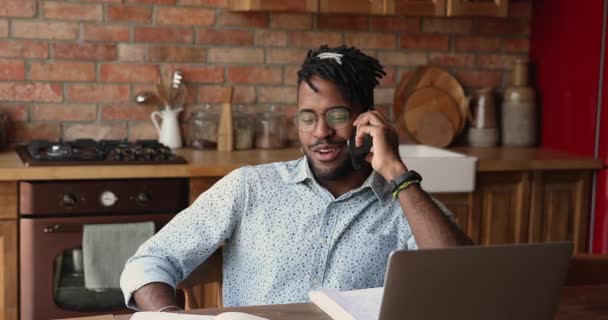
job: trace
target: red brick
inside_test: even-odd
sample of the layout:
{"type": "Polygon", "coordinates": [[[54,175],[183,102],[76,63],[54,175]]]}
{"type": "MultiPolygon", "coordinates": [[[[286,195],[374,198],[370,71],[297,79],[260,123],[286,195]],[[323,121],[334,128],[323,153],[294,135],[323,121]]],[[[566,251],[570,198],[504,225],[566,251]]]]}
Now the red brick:
{"type": "Polygon", "coordinates": [[[218,29],[199,28],[197,31],[197,43],[206,44],[231,45],[253,45],[253,33],[248,30],[224,29],[216,30],[218,29]]]}
{"type": "Polygon", "coordinates": [[[519,55],[490,54],[483,54],[478,56],[478,61],[477,65],[481,68],[494,69],[510,69],[514,60],[519,59],[526,58],[519,55]]]}
{"type": "Polygon", "coordinates": [[[117,46],[113,44],[101,44],[79,43],[51,43],[52,47],[53,57],[58,59],[81,60],[92,60],[96,61],[113,60],[117,59],[117,46]]]}
{"type": "Polygon", "coordinates": [[[57,84],[41,83],[26,83],[18,82],[14,83],[10,82],[0,82],[0,100],[25,101],[57,102],[59,102],[63,100],[61,85],[57,84]]]}
{"type": "Polygon", "coordinates": [[[102,107],[101,112],[101,120],[149,120],[152,112],[158,110],[158,106],[150,105],[152,106],[138,105],[107,105],[102,107]]]}
{"type": "Polygon", "coordinates": [[[428,59],[426,53],[417,53],[395,52],[380,52],[378,58],[383,65],[408,66],[414,66],[423,65],[428,63],[428,59]]]}
{"type": "MultiPolygon", "coordinates": [[[[216,104],[222,102],[222,98],[223,86],[213,85],[209,86],[202,86],[198,87],[198,99],[199,103],[204,104],[216,104]]],[[[251,86],[235,86],[234,89],[233,103],[238,104],[250,104],[255,103],[256,99],[255,87],[251,86]]]]}
{"type": "Polygon", "coordinates": [[[118,44],[118,61],[131,62],[136,61],[143,62],[147,60],[147,46],[143,45],[123,44],[118,44]]]}
{"type": "Polygon", "coordinates": [[[61,127],[60,123],[32,123],[16,122],[10,128],[9,141],[17,143],[25,143],[35,139],[58,140],[61,134],[61,127]]]}
{"type": "Polygon", "coordinates": [[[27,21],[15,20],[12,23],[12,33],[13,37],[18,38],[42,39],[59,40],[75,40],[78,36],[79,28],[77,23],[59,22],[28,21],[27,21]]]}
{"type": "Polygon", "coordinates": [[[394,87],[396,84],[396,69],[394,68],[385,68],[384,70],[387,74],[380,80],[379,87],[394,87]]]}
{"type": "Polygon", "coordinates": [[[148,50],[148,61],[157,62],[197,62],[204,63],[206,55],[204,48],[163,46],[164,47],[150,47],[148,50]]]}
{"type": "Polygon", "coordinates": [[[64,129],[63,140],[73,140],[83,138],[91,138],[97,140],[105,139],[112,140],[119,140],[127,138],[127,123],[114,123],[98,124],[94,124],[80,124],[66,125],[64,129]]]}
{"type": "Polygon", "coordinates": [[[48,58],[48,45],[46,42],[42,42],[26,40],[0,40],[0,57],[15,58],[48,58]]]}
{"type": "Polygon", "coordinates": [[[274,64],[294,64],[301,65],[305,58],[308,51],[307,49],[269,49],[267,56],[267,63],[274,64]]]}
{"type": "Polygon", "coordinates": [[[107,9],[107,17],[108,21],[117,22],[127,22],[146,23],[150,23],[152,20],[152,8],[148,7],[129,6],[121,5],[109,5],[107,9]]]}
{"type": "Polygon", "coordinates": [[[208,48],[208,62],[213,63],[245,63],[260,64],[264,63],[264,50],[260,48],[208,48]]]}
{"type": "Polygon", "coordinates": [[[258,103],[286,103],[295,104],[297,99],[297,90],[295,86],[288,87],[262,87],[258,88],[258,103]]]}
{"type": "Polygon", "coordinates": [[[25,80],[25,65],[24,61],[20,60],[4,60],[0,59],[0,80],[25,80]]]}
{"type": "Polygon", "coordinates": [[[44,1],[42,4],[42,17],[49,19],[68,20],[91,21],[101,21],[103,17],[102,5],[98,4],[84,4],[60,2],[44,1]]]}
{"type": "Polygon", "coordinates": [[[434,65],[452,67],[465,67],[474,66],[475,62],[475,56],[471,54],[447,54],[438,53],[434,54],[430,54],[430,59],[429,63],[434,65]]]}
{"type": "Polygon", "coordinates": [[[129,134],[128,138],[130,141],[141,140],[155,140],[159,138],[158,132],[154,126],[151,121],[146,121],[144,122],[134,122],[130,123],[129,128],[129,134]]]}
{"type": "Polygon", "coordinates": [[[226,8],[227,6],[227,0],[178,0],[177,4],[179,5],[196,6],[204,6],[209,7],[226,8]]]}
{"type": "Polygon", "coordinates": [[[32,120],[37,121],[37,120],[56,121],[94,121],[97,117],[97,108],[93,105],[34,105],[32,108],[32,120]]]}
{"type": "Polygon", "coordinates": [[[394,95],[395,89],[393,88],[376,88],[374,91],[374,104],[392,104],[394,101],[394,95]]]}
{"type": "Polygon", "coordinates": [[[530,18],[532,15],[532,0],[511,0],[508,5],[509,5],[509,11],[508,16],[512,18],[517,17],[530,18]]]}
{"type": "Polygon", "coordinates": [[[482,35],[494,35],[498,36],[515,35],[525,35],[529,34],[529,22],[519,19],[491,18],[476,18],[475,21],[475,28],[476,32],[482,35]]]}
{"type": "Polygon", "coordinates": [[[156,4],[169,5],[173,5],[177,3],[177,0],[127,0],[123,0],[124,3],[131,4],[156,4]]]}
{"type": "Polygon", "coordinates": [[[0,19],[0,37],[3,38],[8,37],[9,35],[9,27],[8,20],[2,19],[0,19]]]}
{"type": "Polygon", "coordinates": [[[125,0],[80,0],[80,2],[89,3],[121,3],[125,0]]]}
{"type": "Polygon", "coordinates": [[[287,42],[287,33],[283,31],[259,30],[255,32],[255,44],[259,46],[272,47],[282,47],[286,46],[287,42]]]}
{"type": "Polygon", "coordinates": [[[368,33],[351,33],[346,33],[346,43],[355,47],[363,49],[391,49],[396,48],[397,44],[397,40],[396,35],[392,34],[368,33]]]}
{"type": "Polygon", "coordinates": [[[317,16],[317,27],[321,30],[325,29],[350,30],[356,30],[365,31],[369,30],[370,21],[369,16],[359,15],[350,15],[328,14],[321,14],[317,16]]]}
{"type": "Polygon", "coordinates": [[[460,80],[461,84],[466,87],[499,87],[501,84],[502,72],[496,71],[483,71],[461,70],[456,71],[456,77],[460,80]]]}
{"type": "Polygon", "coordinates": [[[106,82],[154,82],[158,79],[159,73],[159,67],[156,65],[132,64],[102,64],[100,67],[100,80],[106,82]]]}
{"type": "Polygon", "coordinates": [[[455,37],[453,41],[455,50],[460,51],[499,51],[501,47],[501,38],[491,37],[465,36],[467,37],[455,37]]]}
{"type": "Polygon", "coordinates": [[[134,41],[139,42],[147,42],[170,43],[193,43],[193,32],[192,28],[186,27],[134,27],[133,33],[134,35],[134,41]]]}
{"type": "Polygon", "coordinates": [[[267,13],[249,13],[251,12],[243,13],[238,13],[234,12],[222,11],[220,26],[225,26],[246,27],[259,28],[263,28],[268,27],[269,21],[267,13]]]}
{"type": "Polygon", "coordinates": [[[203,9],[188,7],[190,8],[162,7],[157,7],[155,12],[156,18],[156,23],[160,25],[166,24],[175,25],[197,25],[210,26],[215,23],[215,10],[209,9],[203,9]]]}
{"type": "Polygon", "coordinates": [[[55,61],[33,61],[30,63],[29,80],[39,80],[62,81],[92,81],[96,79],[95,63],[77,62],[55,61]]]}
{"type": "Polygon", "coordinates": [[[506,38],[508,39],[504,39],[504,51],[509,52],[518,52],[525,53],[529,52],[530,46],[530,40],[529,38],[521,39],[510,39],[506,38]]]}
{"type": "Polygon", "coordinates": [[[1,110],[7,113],[9,120],[14,121],[12,122],[21,121],[27,121],[28,119],[28,107],[27,105],[19,104],[12,104],[0,103],[0,110],[1,110]]]}
{"type": "Polygon", "coordinates": [[[411,35],[402,35],[400,38],[400,47],[406,49],[432,50],[439,51],[444,51],[449,49],[449,37],[442,35],[411,35]]]}
{"type": "Polygon", "coordinates": [[[423,21],[423,28],[422,30],[426,33],[434,33],[457,34],[470,34],[473,29],[473,21],[470,19],[442,18],[425,18],[423,21]]]}
{"type": "Polygon", "coordinates": [[[236,66],[232,67],[227,67],[227,81],[234,83],[265,84],[276,84],[281,83],[282,79],[282,70],[278,67],[245,67],[236,66]]]}
{"type": "Polygon", "coordinates": [[[129,41],[129,26],[113,25],[93,25],[89,24],[84,26],[83,40],[90,41],[113,41],[117,42],[122,41],[129,41]]]}
{"type": "Polygon", "coordinates": [[[122,102],[129,101],[130,93],[129,85],[95,84],[74,84],[72,85],[67,85],[67,99],[69,102],[84,103],[115,102],[122,102]]]}
{"type": "Polygon", "coordinates": [[[207,66],[193,67],[187,66],[189,67],[181,67],[179,68],[182,72],[184,79],[187,83],[224,83],[224,67],[218,66],[207,66]]]}
{"type": "Polygon", "coordinates": [[[419,32],[421,29],[421,19],[417,17],[411,17],[395,16],[389,17],[391,16],[381,17],[375,16],[371,18],[371,30],[378,32],[419,32]]]}
{"type": "Polygon", "coordinates": [[[234,103],[239,104],[251,104],[256,102],[256,96],[255,87],[251,86],[235,86],[234,89],[234,98],[233,96],[234,103]]]}
{"type": "Polygon", "coordinates": [[[36,12],[36,1],[32,0],[0,0],[0,16],[19,17],[31,17],[35,16],[36,12]]]}
{"type": "MultiPolygon", "coordinates": [[[[288,66],[283,69],[285,69],[283,77],[284,81],[282,82],[285,84],[292,85],[296,85],[297,83],[297,72],[298,72],[300,68],[299,64],[298,66],[288,66]]],[[[302,63],[304,59],[305,58],[302,58],[302,63]]]]}
{"type": "Polygon", "coordinates": [[[308,14],[299,14],[281,13],[277,13],[270,16],[270,28],[275,29],[300,30],[308,30],[312,28],[312,15],[308,14]]]}
{"type": "Polygon", "coordinates": [[[331,46],[335,46],[339,45],[343,43],[343,38],[341,33],[333,32],[295,32],[290,34],[290,38],[288,44],[292,47],[303,47],[311,49],[314,48],[318,48],[320,44],[327,44],[331,46]]]}

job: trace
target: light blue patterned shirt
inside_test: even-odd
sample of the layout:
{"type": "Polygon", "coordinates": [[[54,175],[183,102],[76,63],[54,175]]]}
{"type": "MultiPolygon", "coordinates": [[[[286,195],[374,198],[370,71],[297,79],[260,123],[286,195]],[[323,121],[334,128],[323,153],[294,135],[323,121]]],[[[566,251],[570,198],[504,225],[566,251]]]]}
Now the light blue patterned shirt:
{"type": "Polygon", "coordinates": [[[188,208],[177,215],[172,221],[140,247],[134,256],[127,262],[121,278],[121,286],[127,302],[131,302],[132,293],[149,282],[164,282],[174,287],[223,243],[223,299],[225,306],[237,306],[308,302],[308,292],[323,287],[349,290],[382,286],[389,252],[396,249],[416,249],[416,244],[407,221],[398,202],[392,199],[389,185],[380,174],[373,172],[362,186],[344,194],[337,199],[314,179],[305,158],[297,160],[237,169],[226,176],[205,192],[188,208]]]}

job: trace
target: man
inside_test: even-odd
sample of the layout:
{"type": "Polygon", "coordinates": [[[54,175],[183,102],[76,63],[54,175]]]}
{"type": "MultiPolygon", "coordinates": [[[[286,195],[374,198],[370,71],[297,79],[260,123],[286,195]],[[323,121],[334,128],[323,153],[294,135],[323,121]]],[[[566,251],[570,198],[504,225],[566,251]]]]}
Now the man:
{"type": "Polygon", "coordinates": [[[470,239],[458,229],[419,186],[420,177],[408,170],[398,154],[398,140],[394,129],[382,114],[373,110],[373,89],[385,72],[377,60],[352,47],[341,46],[336,48],[321,46],[318,50],[309,52],[298,74],[298,110],[294,120],[305,157],[299,160],[236,169],[204,193],[188,208],[179,214],[155,236],[145,243],[127,263],[121,278],[121,286],[129,306],[145,310],[170,310],[175,304],[174,287],[224,242],[224,302],[226,306],[276,304],[308,301],[307,293],[325,286],[345,290],[382,286],[389,252],[396,249],[431,248],[470,244],[470,239]],[[346,143],[356,130],[356,146],[362,145],[365,134],[371,136],[373,145],[361,169],[354,170],[346,143]]]}

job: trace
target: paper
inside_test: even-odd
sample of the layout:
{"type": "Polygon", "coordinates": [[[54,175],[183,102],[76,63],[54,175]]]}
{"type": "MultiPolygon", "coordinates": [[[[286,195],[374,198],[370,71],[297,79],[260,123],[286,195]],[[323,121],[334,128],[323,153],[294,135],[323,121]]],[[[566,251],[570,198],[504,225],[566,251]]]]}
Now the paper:
{"type": "Polygon", "coordinates": [[[375,288],[347,291],[340,292],[334,289],[323,288],[318,291],[311,291],[309,294],[310,300],[314,303],[333,319],[338,320],[377,320],[379,316],[383,292],[383,287],[375,288]]]}
{"type": "Polygon", "coordinates": [[[245,313],[237,312],[226,312],[216,315],[218,316],[203,315],[199,315],[179,313],[161,312],[135,312],[131,318],[131,320],[268,320],[268,319],[260,317],[245,313]]]}

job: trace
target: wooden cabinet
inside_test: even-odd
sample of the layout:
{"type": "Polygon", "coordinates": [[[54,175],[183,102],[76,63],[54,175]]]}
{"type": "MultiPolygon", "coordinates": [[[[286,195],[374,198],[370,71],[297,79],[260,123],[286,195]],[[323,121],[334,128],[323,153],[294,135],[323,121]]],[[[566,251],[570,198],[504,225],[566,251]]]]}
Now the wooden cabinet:
{"type": "Polygon", "coordinates": [[[228,0],[228,9],[232,11],[270,11],[293,12],[318,12],[318,0],[228,0]]]}
{"type": "Polygon", "coordinates": [[[0,220],[0,261],[2,261],[2,269],[0,275],[0,318],[6,320],[18,320],[18,269],[17,226],[17,220],[0,220]]]}
{"type": "Polygon", "coordinates": [[[508,14],[508,0],[447,0],[447,16],[485,16],[506,17],[508,14]]]}
{"type": "Polygon", "coordinates": [[[400,15],[427,16],[446,16],[446,0],[395,0],[395,14],[400,15]]]}
{"type": "Polygon", "coordinates": [[[320,0],[319,5],[319,13],[337,13],[360,14],[376,14],[383,15],[395,13],[395,0],[320,0]]]}

